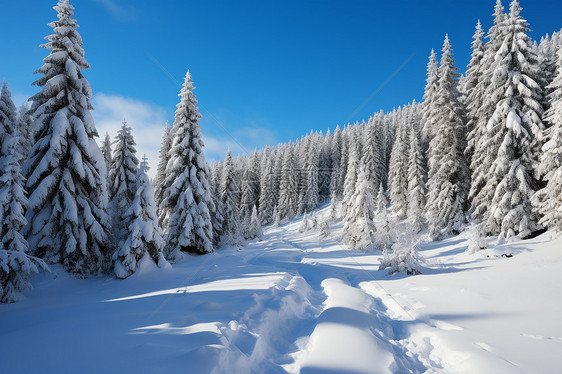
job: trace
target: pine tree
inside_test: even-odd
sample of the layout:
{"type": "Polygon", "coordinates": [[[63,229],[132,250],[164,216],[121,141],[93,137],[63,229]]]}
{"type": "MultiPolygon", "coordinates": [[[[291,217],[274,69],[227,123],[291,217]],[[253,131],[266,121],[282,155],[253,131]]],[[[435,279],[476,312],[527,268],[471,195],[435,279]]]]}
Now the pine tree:
{"type": "Polygon", "coordinates": [[[435,102],[438,89],[438,84],[439,80],[437,58],[435,51],[432,48],[429,58],[427,69],[427,73],[426,84],[423,97],[424,101],[422,105],[422,122],[423,126],[422,133],[422,144],[426,150],[437,128],[436,118],[436,113],[439,109],[435,102]]]}
{"type": "Polygon", "coordinates": [[[408,156],[409,150],[407,136],[407,128],[405,124],[401,124],[396,131],[396,137],[394,142],[390,159],[389,174],[388,178],[390,187],[390,194],[391,208],[398,220],[406,219],[407,214],[408,198],[407,194],[408,190],[408,183],[407,179],[408,175],[408,156]]]}
{"type": "Polygon", "coordinates": [[[11,92],[9,91],[7,83],[3,81],[2,87],[0,93],[0,147],[2,146],[2,142],[5,135],[13,135],[16,127],[16,108],[11,98],[11,92]]]}
{"type": "Polygon", "coordinates": [[[484,57],[485,46],[483,42],[484,33],[480,21],[478,21],[476,27],[473,37],[471,59],[467,69],[465,83],[465,90],[463,98],[467,113],[467,132],[469,136],[467,139],[467,147],[465,151],[465,155],[469,164],[475,149],[475,141],[478,139],[474,139],[475,134],[473,130],[478,119],[477,112],[482,102],[482,96],[483,92],[480,90],[482,86],[480,82],[482,78],[482,61],[484,57]]]}
{"type": "Polygon", "coordinates": [[[101,150],[106,165],[106,169],[108,172],[111,170],[112,158],[112,153],[111,142],[110,137],[108,133],[106,133],[104,140],[102,143],[101,150]]]}
{"type": "Polygon", "coordinates": [[[497,0],[494,10],[494,23],[488,33],[489,42],[485,44],[484,54],[480,63],[480,77],[473,91],[469,108],[470,131],[467,135],[468,147],[466,154],[470,157],[471,182],[469,197],[471,201],[472,219],[479,222],[484,220],[494,191],[489,191],[483,188],[487,182],[488,174],[495,156],[490,149],[485,149],[490,134],[487,129],[487,124],[495,109],[496,104],[499,99],[495,93],[499,87],[499,82],[492,79],[496,68],[495,58],[502,45],[506,28],[505,24],[507,19],[501,0],[497,0]]]}
{"type": "Polygon", "coordinates": [[[457,90],[458,73],[453,61],[451,47],[448,36],[446,36],[443,47],[439,71],[439,88],[435,104],[440,108],[436,117],[438,129],[430,143],[429,151],[428,194],[426,212],[426,218],[431,230],[431,235],[435,238],[440,238],[460,232],[465,219],[464,213],[467,206],[467,197],[469,185],[469,176],[463,152],[465,148],[465,131],[463,119],[463,110],[459,101],[459,94],[457,90]]]}
{"type": "Polygon", "coordinates": [[[131,132],[131,127],[124,121],[115,139],[115,146],[108,175],[108,180],[110,199],[110,205],[112,209],[113,220],[112,224],[113,230],[113,238],[114,244],[118,244],[124,240],[127,234],[127,223],[125,220],[125,216],[133,201],[137,190],[138,167],[139,161],[136,155],[135,142],[131,132]]]}
{"type": "Polygon", "coordinates": [[[539,212],[542,216],[539,223],[548,228],[558,232],[562,231],[562,182],[562,140],[562,47],[558,51],[558,55],[556,75],[552,83],[548,86],[550,93],[549,97],[550,105],[544,116],[545,121],[552,126],[546,130],[545,136],[546,141],[542,149],[541,163],[539,170],[544,179],[547,183],[546,187],[538,191],[535,195],[535,199],[539,212]]]}
{"type": "Polygon", "coordinates": [[[275,189],[274,155],[272,154],[268,155],[264,155],[264,160],[265,164],[261,174],[261,186],[259,204],[260,208],[259,213],[260,222],[263,224],[272,224],[274,218],[273,214],[276,204],[274,187],[275,189]]]}
{"type": "Polygon", "coordinates": [[[357,184],[358,176],[360,169],[360,165],[359,152],[358,148],[357,143],[354,142],[350,144],[348,162],[346,172],[342,204],[342,213],[343,217],[347,220],[347,216],[351,206],[353,203],[353,196],[355,192],[357,184]]]}
{"type": "Polygon", "coordinates": [[[123,217],[126,229],[126,235],[119,245],[117,250],[113,256],[115,262],[114,271],[117,277],[123,279],[136,272],[137,264],[143,257],[148,256],[161,267],[166,264],[163,253],[164,242],[162,238],[162,233],[159,227],[154,198],[154,191],[147,174],[148,166],[145,158],[137,172],[136,187],[134,198],[123,217]]]}
{"type": "Polygon", "coordinates": [[[367,250],[372,249],[376,230],[374,222],[375,203],[373,195],[373,189],[371,184],[367,177],[366,169],[363,165],[357,177],[356,187],[348,211],[345,218],[344,231],[344,241],[354,249],[367,250]]]}
{"type": "Polygon", "coordinates": [[[260,221],[258,218],[257,210],[255,206],[252,209],[252,211],[249,224],[249,239],[253,239],[256,238],[260,241],[263,240],[263,235],[262,226],[260,221]]]}
{"type": "Polygon", "coordinates": [[[537,61],[527,33],[527,23],[520,15],[520,7],[518,1],[514,0],[511,4],[509,16],[505,24],[505,34],[502,45],[495,59],[495,68],[491,86],[498,87],[491,96],[498,99],[494,112],[487,124],[488,135],[484,147],[494,159],[487,174],[483,195],[492,197],[484,202],[489,207],[485,222],[488,233],[507,238],[515,236],[524,237],[538,228],[538,219],[531,203],[531,197],[535,189],[534,169],[537,165],[544,126],[541,120],[543,110],[540,101],[542,97],[541,86],[532,78],[537,76],[537,61]]]}
{"type": "Polygon", "coordinates": [[[249,165],[245,170],[243,175],[242,186],[241,209],[242,207],[241,216],[247,218],[249,224],[253,208],[257,205],[259,205],[260,187],[260,160],[257,151],[254,151],[249,160],[249,165]]]}
{"type": "Polygon", "coordinates": [[[283,161],[281,173],[280,188],[279,201],[278,199],[277,209],[281,219],[290,219],[294,218],[297,210],[298,186],[297,174],[298,170],[294,154],[293,145],[289,145],[285,151],[283,161]]]}
{"type": "Polygon", "coordinates": [[[305,148],[304,163],[302,170],[303,174],[302,198],[299,204],[298,210],[301,214],[305,211],[312,211],[318,207],[319,201],[319,167],[318,169],[319,158],[318,151],[313,141],[309,141],[305,148]]]}
{"type": "Polygon", "coordinates": [[[364,129],[364,136],[365,142],[361,158],[361,164],[365,166],[366,177],[372,189],[373,197],[376,193],[375,189],[379,184],[384,182],[385,178],[386,170],[384,151],[381,129],[382,128],[375,123],[375,117],[371,117],[364,129]]]}
{"type": "Polygon", "coordinates": [[[90,67],[84,58],[84,52],[76,21],[72,18],[74,9],[67,0],[61,0],[54,9],[58,12],[58,20],[49,24],[54,30],[54,34],[47,37],[48,43],[41,46],[52,51],[44,60],[44,65],[35,72],[43,75],[34,84],[43,89],[31,98],[33,105],[31,109],[34,120],[33,126],[36,142],[25,168],[29,201],[26,217],[29,223],[26,227],[27,239],[36,254],[50,262],[61,262],[67,270],[80,277],[97,272],[108,264],[109,256],[108,245],[109,218],[107,211],[106,167],[102,154],[94,138],[98,136],[90,111],[92,107],[90,103],[92,91],[81,71],[90,67]]]}
{"type": "Polygon", "coordinates": [[[377,233],[375,243],[376,248],[385,251],[391,247],[392,243],[392,231],[390,225],[387,212],[388,208],[388,200],[385,194],[383,185],[380,183],[377,195],[375,199],[375,225],[377,233]]]}
{"type": "Polygon", "coordinates": [[[168,121],[166,121],[166,126],[162,138],[161,147],[159,153],[159,162],[157,166],[156,176],[154,180],[155,190],[155,200],[159,211],[161,206],[163,198],[164,186],[164,181],[166,178],[166,172],[167,166],[170,156],[170,151],[172,143],[172,129],[168,121]]]}
{"type": "Polygon", "coordinates": [[[232,156],[230,150],[228,150],[223,166],[221,189],[221,200],[224,214],[223,233],[221,243],[223,245],[241,246],[243,243],[242,223],[239,209],[236,200],[235,194],[238,194],[239,188],[234,173],[232,156]]]}
{"type": "Polygon", "coordinates": [[[424,168],[424,161],[419,134],[415,126],[411,123],[409,134],[410,138],[410,142],[408,164],[408,198],[407,215],[415,231],[418,232],[425,226],[424,216],[424,212],[426,204],[426,182],[427,174],[424,168]]]}
{"type": "Polygon", "coordinates": [[[167,245],[171,258],[178,258],[180,250],[200,254],[213,252],[213,230],[211,220],[211,212],[214,208],[208,180],[208,169],[203,150],[203,144],[199,121],[201,117],[197,108],[197,100],[193,92],[194,87],[188,70],[180,95],[180,102],[177,106],[173,128],[173,137],[169,160],[166,170],[166,178],[163,183],[164,191],[160,214],[160,221],[166,229],[167,245]]]}
{"type": "Polygon", "coordinates": [[[33,132],[32,125],[33,120],[29,112],[29,108],[26,104],[22,104],[19,109],[16,122],[16,129],[20,134],[19,138],[18,153],[20,153],[22,160],[22,162],[28,158],[34,143],[34,136],[33,132]]]}
{"type": "Polygon", "coordinates": [[[19,151],[20,136],[18,131],[11,127],[16,123],[9,124],[4,116],[5,100],[0,105],[4,133],[0,133],[2,146],[0,152],[0,209],[0,302],[15,302],[19,292],[31,287],[30,280],[38,271],[38,267],[47,268],[42,260],[30,256],[28,243],[19,231],[28,223],[24,216],[24,208],[27,202],[24,187],[24,180],[22,175],[20,162],[22,157],[19,151]]]}

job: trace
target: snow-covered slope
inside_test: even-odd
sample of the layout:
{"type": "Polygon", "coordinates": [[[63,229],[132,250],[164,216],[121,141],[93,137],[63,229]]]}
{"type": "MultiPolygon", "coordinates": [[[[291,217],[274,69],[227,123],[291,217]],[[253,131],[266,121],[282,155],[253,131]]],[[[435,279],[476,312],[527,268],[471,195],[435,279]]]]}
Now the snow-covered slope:
{"type": "Polygon", "coordinates": [[[0,360],[3,373],[93,373],[108,372],[154,373],[175,372],[204,373],[452,373],[562,373],[559,355],[562,350],[562,297],[562,239],[551,241],[547,234],[536,239],[487,250],[475,255],[465,255],[466,242],[462,236],[422,246],[421,252],[427,262],[424,273],[416,276],[391,275],[377,271],[380,253],[351,252],[337,243],[341,226],[332,227],[333,237],[323,238],[317,232],[299,233],[299,221],[277,228],[267,229],[263,242],[251,242],[242,250],[226,248],[216,253],[187,259],[169,269],[158,269],[146,261],[139,272],[125,280],[102,277],[78,280],[56,267],[51,274],[43,273],[34,280],[34,288],[18,303],[0,306],[0,360]],[[503,257],[501,253],[512,253],[514,257],[503,257]]]}

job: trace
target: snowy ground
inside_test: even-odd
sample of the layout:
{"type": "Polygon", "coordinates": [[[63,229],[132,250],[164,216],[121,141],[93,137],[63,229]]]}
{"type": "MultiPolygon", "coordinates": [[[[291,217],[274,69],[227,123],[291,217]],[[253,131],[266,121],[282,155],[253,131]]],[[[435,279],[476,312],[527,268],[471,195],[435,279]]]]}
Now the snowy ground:
{"type": "MultiPolygon", "coordinates": [[[[177,373],[330,373],[337,374],[382,373],[562,373],[562,322],[562,240],[551,241],[548,235],[471,255],[464,254],[467,242],[461,237],[424,245],[421,251],[427,262],[424,274],[415,276],[391,275],[377,271],[380,254],[348,251],[331,238],[323,239],[316,233],[298,233],[299,221],[274,229],[269,229],[263,242],[252,242],[242,250],[229,248],[210,255],[189,258],[170,269],[161,270],[147,264],[139,273],[124,281],[105,277],[78,280],[55,268],[52,274],[41,274],[34,281],[34,287],[18,304],[0,305],[0,360],[3,373],[177,373]],[[501,257],[501,253],[513,253],[513,258],[501,257]]],[[[335,238],[341,228],[334,227],[335,238]]]]}

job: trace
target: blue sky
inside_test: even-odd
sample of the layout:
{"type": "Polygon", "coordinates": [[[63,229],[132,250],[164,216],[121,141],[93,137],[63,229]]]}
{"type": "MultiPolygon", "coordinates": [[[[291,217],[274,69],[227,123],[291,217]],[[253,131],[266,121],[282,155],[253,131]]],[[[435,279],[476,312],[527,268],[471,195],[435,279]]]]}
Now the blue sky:
{"type": "MultiPolygon", "coordinates": [[[[440,50],[445,33],[449,33],[458,65],[463,72],[469,58],[471,37],[478,18],[487,29],[491,24],[494,0],[367,1],[363,0],[331,1],[287,1],[71,0],[84,42],[86,57],[92,68],[84,73],[94,89],[95,118],[100,132],[109,131],[113,137],[124,115],[133,127],[140,154],[147,152],[153,167],[164,121],[172,122],[179,88],[188,67],[192,73],[203,118],[201,125],[207,144],[208,158],[222,158],[230,145],[236,153],[242,152],[238,143],[248,150],[297,138],[311,130],[321,130],[364,119],[379,109],[390,110],[394,107],[422,97],[427,59],[431,48],[440,50]]],[[[0,66],[0,76],[8,82],[16,100],[20,102],[35,92],[33,71],[39,67],[47,52],[38,46],[51,31],[45,24],[55,19],[54,1],[24,0],[2,3],[3,17],[0,29],[5,38],[0,66]]],[[[562,1],[522,0],[523,16],[529,21],[534,39],[561,28],[562,1]]]]}

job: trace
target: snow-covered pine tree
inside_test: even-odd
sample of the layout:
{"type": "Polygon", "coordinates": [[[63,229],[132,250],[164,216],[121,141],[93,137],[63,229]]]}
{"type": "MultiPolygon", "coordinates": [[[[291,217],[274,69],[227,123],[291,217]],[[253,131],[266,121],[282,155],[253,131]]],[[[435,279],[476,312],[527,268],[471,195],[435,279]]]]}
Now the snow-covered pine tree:
{"type": "MultiPolygon", "coordinates": [[[[467,122],[467,134],[474,136],[473,130],[476,125],[477,119],[477,112],[482,101],[482,94],[480,81],[482,78],[482,62],[484,55],[485,46],[483,42],[484,32],[480,22],[478,20],[473,37],[471,58],[465,76],[465,86],[462,100],[466,108],[467,122]]],[[[475,149],[475,140],[470,136],[467,140],[467,146],[464,153],[467,158],[469,164],[475,149]]]]}
{"type": "Polygon", "coordinates": [[[333,133],[332,140],[330,148],[331,154],[331,164],[330,187],[330,197],[335,193],[336,196],[339,200],[342,196],[343,190],[339,191],[339,168],[341,161],[341,155],[343,147],[343,142],[341,129],[338,125],[333,133]]]}
{"type": "Polygon", "coordinates": [[[362,165],[357,178],[356,187],[346,214],[343,235],[344,242],[354,249],[365,250],[373,249],[373,244],[375,236],[376,227],[374,222],[375,204],[372,185],[368,179],[365,165],[362,165]]]}
{"type": "Polygon", "coordinates": [[[281,173],[279,200],[278,199],[277,209],[281,219],[290,219],[294,218],[297,210],[298,186],[297,174],[298,170],[294,154],[294,145],[290,144],[287,147],[284,153],[282,168],[281,173]]]}
{"type": "Polygon", "coordinates": [[[417,232],[421,231],[425,225],[424,214],[426,203],[426,195],[427,191],[426,184],[427,174],[425,168],[425,162],[420,142],[421,140],[416,124],[411,123],[409,131],[409,143],[410,141],[408,164],[408,199],[407,214],[408,218],[412,224],[414,230],[417,232]]]}
{"type": "Polygon", "coordinates": [[[215,247],[219,244],[222,234],[224,221],[222,204],[220,196],[220,191],[222,179],[222,164],[218,162],[214,162],[211,166],[209,179],[213,204],[215,206],[210,210],[213,233],[213,243],[215,247]]]}
{"type": "Polygon", "coordinates": [[[25,104],[20,106],[18,111],[16,128],[20,135],[19,138],[19,142],[18,151],[22,158],[22,162],[28,158],[34,143],[34,136],[33,132],[32,125],[33,120],[29,112],[29,107],[25,104]]]}
{"type": "Polygon", "coordinates": [[[0,296],[0,302],[15,302],[19,292],[31,287],[30,280],[38,271],[39,267],[47,268],[43,261],[28,254],[29,247],[27,242],[20,232],[27,222],[24,216],[24,208],[27,202],[24,187],[24,180],[21,170],[20,162],[22,157],[19,151],[20,136],[18,131],[12,128],[6,128],[7,132],[0,133],[2,140],[2,146],[0,150],[0,166],[2,173],[0,177],[0,296]]]}
{"type": "Polygon", "coordinates": [[[496,66],[495,57],[502,45],[505,32],[506,15],[501,0],[496,0],[493,25],[488,32],[489,41],[485,44],[484,51],[480,65],[480,77],[474,90],[469,107],[469,117],[472,121],[469,125],[470,131],[467,135],[468,155],[470,156],[471,184],[469,194],[473,221],[483,221],[494,191],[484,190],[490,168],[495,156],[490,149],[486,149],[489,133],[487,129],[487,124],[495,109],[496,103],[500,99],[493,94],[499,87],[497,81],[492,80],[496,66]]]}
{"type": "Polygon", "coordinates": [[[388,210],[388,200],[385,193],[384,188],[382,183],[378,187],[378,192],[375,199],[375,225],[377,233],[375,240],[375,246],[376,248],[384,251],[390,249],[392,242],[392,230],[390,226],[390,223],[387,212],[388,210]]]}
{"type": "Polygon", "coordinates": [[[106,165],[106,169],[108,172],[111,170],[112,152],[111,142],[110,138],[109,133],[106,132],[104,140],[102,143],[101,147],[101,151],[106,165]]]}
{"type": "Polygon", "coordinates": [[[248,167],[244,170],[242,183],[241,212],[241,216],[246,218],[248,224],[250,224],[253,207],[259,206],[260,186],[260,160],[257,151],[254,151],[250,158],[248,167]]]}
{"type": "Polygon", "coordinates": [[[548,87],[550,92],[549,99],[550,104],[549,108],[544,115],[544,119],[550,126],[545,133],[546,142],[542,148],[541,162],[539,172],[547,183],[546,187],[538,191],[534,197],[535,202],[538,206],[538,210],[541,215],[540,224],[550,229],[558,232],[562,232],[562,123],[562,47],[558,51],[557,68],[555,77],[553,81],[548,87]]]}
{"type": "Polygon", "coordinates": [[[398,220],[405,219],[407,215],[408,197],[408,158],[409,150],[406,124],[403,123],[398,125],[390,159],[389,172],[389,181],[391,208],[398,220]]]}
{"type": "Polygon", "coordinates": [[[133,274],[136,270],[138,262],[147,255],[162,268],[167,262],[164,257],[163,252],[164,242],[162,236],[162,232],[158,224],[158,218],[156,212],[156,205],[154,199],[154,190],[146,173],[149,168],[145,157],[137,173],[135,197],[122,218],[126,228],[126,234],[123,240],[119,243],[118,248],[114,253],[113,258],[115,262],[114,267],[114,271],[117,277],[123,279],[133,274]]]}
{"type": "Polygon", "coordinates": [[[173,128],[172,146],[169,153],[170,157],[166,170],[166,177],[163,183],[163,197],[159,219],[166,231],[167,252],[172,259],[179,257],[180,251],[201,254],[213,252],[213,231],[211,219],[211,212],[214,208],[208,178],[208,168],[203,149],[204,145],[199,124],[200,115],[197,106],[197,100],[193,92],[194,87],[188,70],[180,95],[180,101],[177,106],[173,128]]]}
{"type": "Polygon", "coordinates": [[[392,244],[392,253],[386,252],[380,262],[379,271],[390,267],[390,273],[405,272],[409,275],[413,275],[420,274],[422,269],[422,259],[418,252],[419,242],[419,238],[416,238],[412,231],[406,228],[398,236],[396,243],[392,244]]]}
{"type": "Polygon", "coordinates": [[[168,121],[166,121],[166,124],[162,138],[160,151],[159,152],[159,162],[157,166],[156,174],[154,179],[155,193],[155,201],[157,205],[157,212],[161,209],[160,207],[162,203],[163,198],[164,186],[164,181],[166,178],[166,170],[167,166],[170,156],[170,151],[172,143],[172,129],[168,121]]]}
{"type": "Polygon", "coordinates": [[[96,272],[109,265],[108,235],[110,221],[107,212],[108,203],[105,160],[95,140],[98,135],[91,113],[92,108],[90,101],[92,94],[91,88],[81,71],[90,67],[84,58],[81,37],[77,30],[78,26],[73,17],[73,8],[67,0],[61,0],[54,8],[58,13],[58,20],[48,24],[54,29],[54,34],[46,37],[48,42],[42,46],[52,52],[44,60],[44,65],[35,72],[43,76],[33,83],[43,89],[32,97],[33,128],[36,141],[25,167],[29,200],[26,216],[29,223],[26,227],[27,240],[37,256],[43,257],[49,262],[61,262],[67,270],[80,278],[96,272]]]}
{"type": "Polygon", "coordinates": [[[304,152],[305,153],[302,171],[303,175],[302,192],[301,194],[302,198],[299,204],[298,210],[300,214],[305,211],[313,211],[318,207],[319,199],[319,167],[318,169],[319,157],[318,150],[313,140],[309,140],[306,145],[304,152]]]}
{"type": "Polygon", "coordinates": [[[242,223],[239,208],[236,202],[236,195],[239,191],[239,189],[234,173],[232,156],[229,148],[223,164],[221,191],[221,199],[223,210],[223,215],[224,219],[223,224],[223,230],[221,242],[222,245],[226,245],[241,246],[243,243],[242,223]]]}
{"type": "Polygon", "coordinates": [[[351,205],[354,203],[353,198],[356,189],[358,177],[360,170],[360,157],[357,142],[352,141],[349,145],[349,153],[345,179],[344,184],[344,189],[341,209],[343,217],[347,220],[347,215],[350,210],[351,205]]]}
{"type": "Polygon", "coordinates": [[[348,128],[346,128],[344,133],[342,130],[341,138],[340,161],[338,167],[338,176],[336,186],[336,193],[339,199],[343,199],[344,191],[344,186],[346,178],[348,164],[350,144],[350,140],[348,128]]]}
{"type": "Polygon", "coordinates": [[[255,206],[252,208],[252,212],[250,217],[249,230],[249,236],[248,234],[249,239],[253,239],[256,238],[260,241],[263,240],[263,235],[262,226],[260,220],[258,219],[258,215],[256,207],[255,206]]]}
{"type": "Polygon", "coordinates": [[[137,190],[138,167],[139,161],[136,155],[135,142],[131,132],[131,129],[124,120],[114,142],[115,147],[111,161],[111,165],[108,174],[108,179],[110,202],[110,206],[112,210],[113,244],[116,245],[122,242],[127,235],[127,222],[125,222],[125,215],[131,206],[137,190]]]}
{"type": "Polygon", "coordinates": [[[361,164],[365,166],[366,177],[372,189],[372,195],[376,195],[376,188],[380,183],[384,183],[386,170],[384,150],[381,127],[376,122],[376,118],[373,115],[365,127],[363,136],[365,144],[364,143],[361,159],[361,164]]]}
{"type": "Polygon", "coordinates": [[[436,119],[435,118],[438,108],[435,103],[438,87],[439,78],[438,73],[438,68],[437,57],[434,50],[432,48],[427,66],[426,84],[424,92],[422,108],[422,144],[425,151],[428,147],[429,143],[437,129],[436,119]]]}
{"type": "Polygon", "coordinates": [[[465,211],[467,207],[467,197],[469,186],[469,174],[463,152],[465,148],[465,131],[463,113],[463,109],[459,100],[459,94],[457,90],[458,76],[459,76],[452,57],[452,49],[447,35],[444,42],[439,70],[439,87],[435,103],[439,109],[436,118],[438,129],[430,143],[429,151],[428,194],[426,212],[426,218],[431,234],[435,238],[441,238],[460,232],[465,220],[465,211]]]}
{"type": "MultiPolygon", "coordinates": [[[[11,98],[11,92],[9,91],[7,83],[3,81],[2,87],[0,93],[0,147],[2,147],[2,143],[4,136],[4,134],[8,135],[13,135],[16,128],[16,123],[17,115],[16,108],[11,98]]],[[[1,176],[1,169],[0,174],[1,176]]]]}
{"type": "Polygon", "coordinates": [[[275,192],[274,190],[275,186],[274,157],[274,152],[272,151],[264,155],[262,162],[263,166],[261,174],[261,186],[259,202],[260,209],[259,210],[259,214],[260,222],[265,225],[273,223],[273,212],[276,205],[275,192]]]}
{"type": "Polygon", "coordinates": [[[320,202],[326,202],[330,195],[330,190],[332,167],[331,147],[333,136],[329,130],[324,138],[320,138],[321,143],[318,145],[320,149],[319,156],[319,186],[320,202]]]}
{"type": "Polygon", "coordinates": [[[538,76],[538,65],[535,53],[531,46],[531,39],[527,34],[528,28],[527,23],[520,15],[521,9],[517,0],[513,0],[510,7],[510,13],[505,23],[505,31],[502,45],[495,57],[495,67],[491,87],[499,87],[492,93],[497,102],[494,112],[487,124],[488,136],[484,147],[494,159],[487,174],[484,195],[492,198],[485,201],[488,207],[485,223],[487,232],[505,238],[517,236],[524,237],[539,228],[537,215],[531,203],[531,198],[535,187],[534,168],[538,166],[537,161],[540,151],[544,126],[541,119],[543,109],[541,104],[542,90],[534,78],[538,76]]]}

